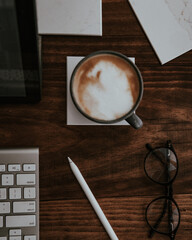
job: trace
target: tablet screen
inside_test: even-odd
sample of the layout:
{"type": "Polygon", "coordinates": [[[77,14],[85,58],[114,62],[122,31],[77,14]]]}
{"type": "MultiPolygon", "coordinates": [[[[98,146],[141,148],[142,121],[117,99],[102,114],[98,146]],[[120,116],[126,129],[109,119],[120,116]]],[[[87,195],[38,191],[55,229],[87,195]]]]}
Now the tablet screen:
{"type": "Polygon", "coordinates": [[[35,6],[35,2],[32,0],[0,0],[0,101],[26,101],[37,101],[40,97],[40,87],[39,64],[38,52],[37,37],[36,25],[35,6]]]}

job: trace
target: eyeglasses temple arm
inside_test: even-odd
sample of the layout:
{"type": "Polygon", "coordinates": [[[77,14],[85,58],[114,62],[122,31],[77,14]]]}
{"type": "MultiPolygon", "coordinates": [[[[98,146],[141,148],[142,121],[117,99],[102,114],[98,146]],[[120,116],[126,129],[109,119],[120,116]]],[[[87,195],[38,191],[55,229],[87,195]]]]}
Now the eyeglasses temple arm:
{"type": "MultiPolygon", "coordinates": [[[[166,212],[167,204],[167,200],[165,200],[162,213],[161,214],[159,218],[156,222],[153,227],[154,229],[158,228],[159,224],[161,223],[162,219],[164,216],[166,212]]],[[[149,238],[151,238],[154,234],[155,232],[152,228],[149,233],[149,238]]]]}
{"type": "Polygon", "coordinates": [[[148,143],[147,142],[146,147],[158,160],[164,165],[165,164],[162,160],[160,156],[154,151],[152,150],[154,150],[150,144],[148,143]]]}
{"type": "MultiPolygon", "coordinates": [[[[173,216],[172,203],[170,199],[174,198],[173,197],[172,184],[171,182],[169,186],[167,186],[167,197],[169,198],[168,201],[168,218],[169,228],[169,232],[173,232],[173,216]]],[[[169,149],[171,146],[171,142],[169,141],[167,141],[167,164],[166,168],[167,176],[167,180],[169,183],[170,179],[170,149],[169,149]]]]}
{"type": "Polygon", "coordinates": [[[175,238],[175,234],[173,234],[170,236],[170,240],[174,240],[175,238]]]}

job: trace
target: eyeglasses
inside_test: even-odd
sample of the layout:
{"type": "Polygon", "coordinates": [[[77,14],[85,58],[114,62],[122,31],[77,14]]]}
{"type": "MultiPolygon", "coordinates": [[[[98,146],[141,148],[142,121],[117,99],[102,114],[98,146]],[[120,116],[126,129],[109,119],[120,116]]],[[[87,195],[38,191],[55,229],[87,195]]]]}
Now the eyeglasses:
{"type": "Polygon", "coordinates": [[[172,240],[174,240],[177,231],[180,223],[180,213],[179,208],[176,202],[173,197],[172,185],[177,175],[178,171],[178,159],[173,147],[171,141],[169,140],[166,147],[158,148],[153,149],[148,143],[146,146],[149,151],[145,158],[144,165],[144,169],[146,174],[152,181],[161,185],[165,186],[166,189],[165,196],[159,197],[151,201],[146,208],[145,215],[146,221],[150,228],[149,237],[151,238],[155,232],[166,235],[172,240]]]}

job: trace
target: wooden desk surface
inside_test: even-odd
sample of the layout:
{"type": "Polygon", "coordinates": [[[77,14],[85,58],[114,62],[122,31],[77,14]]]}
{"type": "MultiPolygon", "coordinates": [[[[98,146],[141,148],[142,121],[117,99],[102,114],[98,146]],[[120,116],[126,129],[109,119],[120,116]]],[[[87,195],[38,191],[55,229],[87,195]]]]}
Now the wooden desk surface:
{"type": "MultiPolygon", "coordinates": [[[[181,224],[175,239],[191,240],[192,228],[192,183],[191,179],[192,171],[192,78],[192,50],[163,66],[161,66],[151,46],[126,0],[103,0],[103,37],[43,36],[43,83],[42,100],[39,104],[31,105],[1,105],[0,126],[0,139],[2,147],[22,147],[39,146],[40,150],[40,214],[41,240],[59,240],[63,239],[72,240],[80,239],[85,240],[105,240],[109,238],[73,175],[65,157],[70,156],[78,166],[119,238],[123,240],[147,239],[148,228],[144,218],[145,207],[152,199],[163,194],[164,189],[149,181],[144,174],[143,165],[144,158],[147,152],[144,145],[148,142],[155,146],[165,145],[166,140],[171,139],[179,158],[180,167],[178,176],[174,184],[174,196],[180,207],[181,213],[181,224]],[[142,129],[136,130],[130,127],[120,126],[66,126],[66,55],[82,56],[103,49],[118,51],[128,56],[134,57],[144,79],[144,96],[137,113],[143,119],[144,125],[142,129]]],[[[168,239],[156,233],[153,238],[155,240],[168,239]]]]}

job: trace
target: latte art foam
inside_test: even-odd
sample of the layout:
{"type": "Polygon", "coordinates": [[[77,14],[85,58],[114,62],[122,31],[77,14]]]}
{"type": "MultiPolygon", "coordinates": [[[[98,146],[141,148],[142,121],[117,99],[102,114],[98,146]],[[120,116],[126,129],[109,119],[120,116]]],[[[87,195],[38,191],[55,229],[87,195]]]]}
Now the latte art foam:
{"type": "Polygon", "coordinates": [[[139,86],[138,77],[133,67],[127,62],[123,59],[114,55],[102,54],[104,55],[97,55],[88,59],[80,66],[75,75],[73,85],[73,90],[75,99],[81,110],[91,117],[95,119],[107,121],[118,119],[123,116],[127,114],[133,107],[138,97],[139,91],[139,86]]]}

